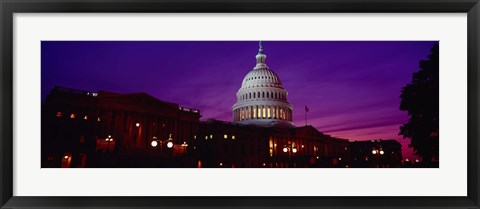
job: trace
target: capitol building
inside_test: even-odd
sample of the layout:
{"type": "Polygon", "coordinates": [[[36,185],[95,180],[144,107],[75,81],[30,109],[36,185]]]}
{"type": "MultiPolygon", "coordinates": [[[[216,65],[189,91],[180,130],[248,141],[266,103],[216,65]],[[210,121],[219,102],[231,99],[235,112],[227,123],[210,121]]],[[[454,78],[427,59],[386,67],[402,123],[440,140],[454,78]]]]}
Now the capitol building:
{"type": "Polygon", "coordinates": [[[268,67],[265,61],[267,56],[264,52],[260,41],[258,54],[256,56],[256,65],[244,78],[241,87],[236,94],[237,100],[232,109],[234,122],[242,124],[249,124],[267,127],[272,126],[292,126],[292,112],[293,106],[287,102],[287,97],[288,93],[284,88],[278,75],[268,67]]]}
{"type": "Polygon", "coordinates": [[[394,140],[386,141],[351,142],[325,134],[310,125],[296,127],[292,121],[293,106],[287,100],[288,93],[283,86],[279,76],[267,66],[265,54],[260,41],[255,67],[246,74],[240,87],[236,94],[237,101],[232,107],[233,121],[201,120],[201,110],[161,100],[145,93],[117,93],[106,91],[93,92],[56,86],[51,92],[42,106],[42,168],[59,167],[66,168],[81,167],[104,168],[108,167],[119,168],[146,168],[151,167],[160,168],[305,168],[334,167],[338,168],[357,167],[398,167],[401,159],[401,145],[394,140]],[[374,153],[386,153],[381,158],[374,153]]]}

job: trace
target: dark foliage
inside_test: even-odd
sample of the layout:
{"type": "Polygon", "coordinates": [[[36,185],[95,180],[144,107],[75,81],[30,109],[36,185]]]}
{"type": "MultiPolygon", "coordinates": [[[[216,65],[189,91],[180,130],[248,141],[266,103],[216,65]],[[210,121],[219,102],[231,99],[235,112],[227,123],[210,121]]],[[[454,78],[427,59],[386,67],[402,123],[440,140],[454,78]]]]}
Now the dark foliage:
{"type": "Polygon", "coordinates": [[[437,43],[431,50],[428,60],[421,60],[419,64],[420,70],[413,74],[412,82],[408,84],[402,89],[400,109],[408,112],[409,118],[408,122],[401,126],[399,135],[411,139],[409,146],[413,148],[416,155],[422,158],[423,162],[427,165],[431,164],[433,160],[438,160],[439,149],[439,145],[438,141],[439,137],[439,47],[437,43]]]}

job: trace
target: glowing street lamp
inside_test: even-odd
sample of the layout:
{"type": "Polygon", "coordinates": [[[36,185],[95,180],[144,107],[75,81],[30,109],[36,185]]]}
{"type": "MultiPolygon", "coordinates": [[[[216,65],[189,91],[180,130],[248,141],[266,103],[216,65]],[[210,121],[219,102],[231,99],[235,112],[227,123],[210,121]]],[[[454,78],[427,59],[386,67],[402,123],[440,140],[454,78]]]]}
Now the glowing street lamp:
{"type": "Polygon", "coordinates": [[[152,147],[157,147],[158,143],[157,141],[152,141],[151,144],[152,147]]]}
{"type": "Polygon", "coordinates": [[[173,142],[169,141],[167,144],[167,146],[168,148],[172,148],[173,146],[173,142]]]}
{"type": "Polygon", "coordinates": [[[109,134],[105,140],[107,141],[107,151],[109,154],[109,148],[110,144],[113,140],[112,136],[110,135],[109,134]]]}
{"type": "Polygon", "coordinates": [[[286,152],[284,153],[288,152],[288,148],[286,147],[285,147],[283,148],[283,152],[286,152]]]}

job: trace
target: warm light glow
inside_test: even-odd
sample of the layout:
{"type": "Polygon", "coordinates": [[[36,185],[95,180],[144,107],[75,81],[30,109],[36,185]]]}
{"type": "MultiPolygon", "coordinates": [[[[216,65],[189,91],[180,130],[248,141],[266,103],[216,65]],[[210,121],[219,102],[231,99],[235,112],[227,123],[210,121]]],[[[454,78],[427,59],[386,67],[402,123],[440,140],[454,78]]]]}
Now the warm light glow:
{"type": "Polygon", "coordinates": [[[266,163],[263,163],[263,166],[266,166],[266,163]]]}
{"type": "Polygon", "coordinates": [[[343,160],[341,159],[343,158],[338,158],[339,161],[343,160]]]}
{"type": "Polygon", "coordinates": [[[407,159],[405,159],[406,162],[410,162],[409,161],[408,157],[407,159]]]}
{"type": "Polygon", "coordinates": [[[223,166],[223,163],[219,163],[220,166],[223,166]]]}
{"type": "Polygon", "coordinates": [[[384,151],[382,150],[381,149],[379,153],[382,155],[384,154],[384,151]]]}
{"type": "Polygon", "coordinates": [[[316,159],[319,159],[319,156],[317,156],[316,159]]]}
{"type": "Polygon", "coordinates": [[[135,126],[138,127],[140,126],[140,123],[136,123],[135,126]]]}
{"type": "Polygon", "coordinates": [[[71,113],[70,116],[70,118],[74,119],[76,116],[74,113],[71,113]]]}
{"type": "Polygon", "coordinates": [[[283,152],[288,152],[288,148],[284,147],[283,150],[283,152]]]}
{"type": "Polygon", "coordinates": [[[266,109],[264,106],[262,109],[263,114],[262,112],[262,117],[265,118],[266,116],[266,109]]]}
{"type": "Polygon", "coordinates": [[[65,154],[64,159],[68,159],[69,157],[70,156],[66,155],[65,154]]]}
{"type": "Polygon", "coordinates": [[[295,148],[292,148],[292,152],[295,153],[297,152],[297,148],[293,147],[295,148]]]}
{"type": "Polygon", "coordinates": [[[229,136],[225,134],[224,137],[224,139],[227,139],[228,137],[229,136]]]}
{"type": "Polygon", "coordinates": [[[62,112],[57,112],[56,115],[57,117],[61,117],[62,116],[62,112]]]}
{"type": "Polygon", "coordinates": [[[205,140],[209,139],[208,138],[208,136],[205,136],[205,140]]]}
{"type": "Polygon", "coordinates": [[[86,114],[84,117],[84,120],[88,120],[88,116],[86,114]]]}
{"type": "Polygon", "coordinates": [[[194,139],[196,139],[196,135],[194,135],[194,139]]]}
{"type": "Polygon", "coordinates": [[[277,146],[277,144],[274,144],[274,146],[277,146]]]}
{"type": "Polygon", "coordinates": [[[156,141],[152,141],[151,144],[152,147],[156,147],[158,144],[158,142],[156,141]]]}
{"type": "Polygon", "coordinates": [[[168,148],[172,148],[173,146],[173,142],[169,141],[167,144],[167,146],[168,148]]]}
{"type": "Polygon", "coordinates": [[[232,135],[232,139],[235,139],[235,137],[236,136],[232,135]]]}
{"type": "Polygon", "coordinates": [[[210,135],[210,139],[214,138],[213,137],[213,135],[210,135]]]}
{"type": "Polygon", "coordinates": [[[97,121],[100,122],[101,121],[100,117],[97,117],[97,121]]]}
{"type": "Polygon", "coordinates": [[[375,154],[373,155],[377,154],[377,150],[372,150],[372,154],[375,154]]]}
{"type": "Polygon", "coordinates": [[[304,145],[301,145],[302,148],[304,148],[304,145]]]}
{"type": "Polygon", "coordinates": [[[420,161],[417,159],[414,161],[417,163],[420,161]]]}

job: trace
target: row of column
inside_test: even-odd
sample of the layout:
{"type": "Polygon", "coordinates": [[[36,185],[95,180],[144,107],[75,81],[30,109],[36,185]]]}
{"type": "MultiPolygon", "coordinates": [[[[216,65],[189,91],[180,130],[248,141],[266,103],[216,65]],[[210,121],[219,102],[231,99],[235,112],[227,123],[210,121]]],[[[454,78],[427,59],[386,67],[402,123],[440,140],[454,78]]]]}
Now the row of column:
{"type": "Polygon", "coordinates": [[[277,106],[255,105],[257,106],[252,106],[242,107],[234,110],[233,115],[234,113],[234,121],[241,121],[253,119],[279,119],[284,120],[291,121],[291,112],[290,108],[279,106],[278,106],[277,106]]]}
{"type": "Polygon", "coordinates": [[[282,100],[286,100],[286,95],[285,93],[265,91],[261,91],[263,92],[248,92],[241,94],[239,99],[244,100],[248,99],[263,98],[269,98],[282,100]]]}

